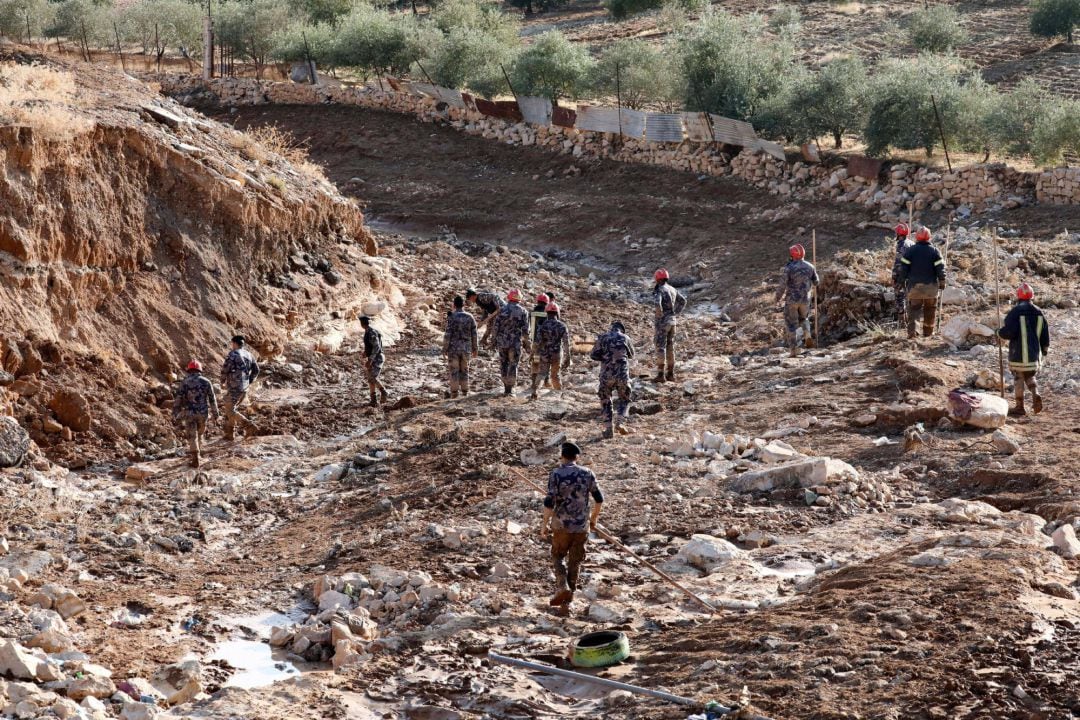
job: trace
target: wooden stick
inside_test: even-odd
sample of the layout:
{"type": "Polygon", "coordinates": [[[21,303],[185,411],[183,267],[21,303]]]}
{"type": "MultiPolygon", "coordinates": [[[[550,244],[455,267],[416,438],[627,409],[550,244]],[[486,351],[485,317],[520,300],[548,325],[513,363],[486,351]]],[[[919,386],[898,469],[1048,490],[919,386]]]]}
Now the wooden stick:
{"type": "MultiPolygon", "coordinates": [[[[995,226],[992,232],[992,249],[994,257],[995,303],[997,326],[999,329],[1002,323],[1000,307],[1000,294],[997,245],[997,230],[995,226]]],[[[1000,337],[995,333],[998,347],[999,363],[999,379],[1000,395],[1004,400],[1005,396],[1004,371],[1004,352],[1000,337]]]]}
{"type": "MultiPolygon", "coordinates": [[[[624,545],[598,523],[595,531],[598,536],[634,558],[707,611],[715,614],[719,610],[683,586],[669,575],[624,545]]],[[[543,489],[515,468],[509,467],[508,469],[538,492],[545,493],[543,489]]]]}
{"type": "MultiPolygon", "coordinates": [[[[814,342],[814,346],[818,348],[819,328],[820,322],[818,296],[819,292],[817,285],[813,287],[814,297],[814,332],[813,336],[814,342]]],[[[816,259],[816,229],[812,229],[812,262],[816,271],[817,262],[816,259]]]]}
{"type": "MultiPolygon", "coordinates": [[[[951,229],[951,219],[947,226],[945,238],[943,258],[944,265],[946,273],[948,270],[948,250],[952,232],[951,229]]],[[[943,291],[939,291],[939,300],[937,310],[935,333],[940,334],[941,319],[943,314],[943,291]]]]}

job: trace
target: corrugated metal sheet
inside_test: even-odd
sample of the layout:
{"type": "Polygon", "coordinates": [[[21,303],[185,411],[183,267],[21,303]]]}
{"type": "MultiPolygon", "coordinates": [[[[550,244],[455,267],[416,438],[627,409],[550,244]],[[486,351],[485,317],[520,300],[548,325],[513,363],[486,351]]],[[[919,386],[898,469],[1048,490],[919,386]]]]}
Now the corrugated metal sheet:
{"type": "Polygon", "coordinates": [[[745,147],[754,147],[757,137],[756,133],[751,125],[747,122],[730,119],[710,114],[714,139],[719,142],[745,147]]]}
{"type": "Polygon", "coordinates": [[[773,157],[782,161],[786,160],[786,156],[782,145],[762,139],[757,139],[751,147],[761,150],[773,157]]]}
{"type": "Polygon", "coordinates": [[[437,86],[428,83],[412,82],[411,85],[412,90],[426,96],[434,98],[438,97],[437,86]]]}
{"type": "Polygon", "coordinates": [[[661,113],[648,113],[646,120],[646,139],[651,142],[683,142],[683,119],[681,114],[661,113]]]}
{"type": "Polygon", "coordinates": [[[436,86],[437,97],[441,102],[445,102],[449,106],[462,109],[466,107],[462,94],[459,90],[436,86]]]}
{"type": "Polygon", "coordinates": [[[713,138],[711,133],[706,115],[700,112],[683,112],[681,115],[686,129],[688,140],[695,142],[712,142],[713,138]]]}
{"type": "Polygon", "coordinates": [[[575,127],[581,130],[618,134],[620,130],[620,119],[618,109],[614,108],[585,106],[578,106],[575,127]]]}
{"type": "Polygon", "coordinates": [[[637,139],[641,139],[645,137],[646,119],[647,115],[644,111],[625,109],[621,109],[621,127],[623,136],[637,139]]]}
{"type": "Polygon", "coordinates": [[[540,126],[550,126],[552,118],[552,105],[550,100],[545,97],[518,97],[518,105],[525,122],[540,126]]]}

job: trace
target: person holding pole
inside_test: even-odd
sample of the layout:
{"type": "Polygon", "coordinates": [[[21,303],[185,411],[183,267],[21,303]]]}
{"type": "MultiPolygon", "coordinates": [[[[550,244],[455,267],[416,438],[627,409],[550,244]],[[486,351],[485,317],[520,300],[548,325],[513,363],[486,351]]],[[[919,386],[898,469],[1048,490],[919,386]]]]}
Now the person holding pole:
{"type": "Polygon", "coordinates": [[[1039,391],[1036,377],[1049,348],[1050,340],[1048,325],[1041,309],[1032,302],[1034,295],[1032,287],[1026,282],[1020,285],[1016,292],[1017,302],[1007,314],[997,336],[1009,341],[1008,366],[1014,377],[1015,406],[1009,415],[1020,416],[1026,415],[1024,399],[1025,387],[1032,392],[1033,410],[1036,415],[1043,410],[1043,399],[1039,391]]]}
{"type": "Polygon", "coordinates": [[[556,581],[556,592],[549,604],[567,611],[576,591],[581,565],[586,555],[586,546],[589,530],[595,531],[604,498],[595,475],[589,468],[577,465],[577,459],[582,451],[573,442],[565,442],[561,447],[561,465],[550,473],[542,518],[541,537],[551,537],[551,553],[556,581]],[[590,499],[595,502],[590,509],[590,499]]]}
{"type": "Polygon", "coordinates": [[[921,315],[924,338],[934,335],[935,317],[940,292],[946,287],[946,273],[945,262],[937,248],[931,244],[931,231],[926,227],[921,227],[916,234],[916,243],[905,251],[902,256],[900,276],[907,290],[907,330],[909,339],[916,338],[916,318],[921,315]]]}
{"type": "Polygon", "coordinates": [[[785,265],[775,299],[781,306],[785,322],[785,336],[792,357],[797,356],[799,351],[799,329],[803,332],[801,343],[811,347],[813,341],[809,319],[811,291],[819,285],[819,277],[813,264],[805,261],[805,248],[800,244],[795,244],[789,248],[790,261],[785,265]]]}
{"type": "Polygon", "coordinates": [[[904,328],[906,324],[906,310],[907,290],[906,285],[902,280],[902,261],[904,254],[912,245],[909,239],[909,226],[901,222],[895,229],[895,252],[892,276],[895,300],[895,309],[898,328],[904,328]]]}

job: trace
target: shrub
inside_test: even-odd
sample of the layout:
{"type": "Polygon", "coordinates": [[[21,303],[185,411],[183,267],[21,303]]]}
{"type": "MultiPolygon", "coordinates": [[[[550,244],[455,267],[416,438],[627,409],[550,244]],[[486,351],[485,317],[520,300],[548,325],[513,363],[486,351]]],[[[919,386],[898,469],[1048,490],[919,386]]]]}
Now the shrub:
{"type": "Polygon", "coordinates": [[[519,41],[520,27],[520,20],[503,11],[500,5],[490,0],[441,0],[431,13],[431,19],[439,30],[447,35],[456,28],[462,28],[494,37],[497,41],[510,45],[517,45],[519,41]]]}
{"type": "Polygon", "coordinates": [[[122,35],[126,41],[140,44],[146,54],[152,54],[160,60],[170,46],[185,54],[201,51],[203,39],[203,12],[200,6],[184,0],[139,0],[118,12],[117,19],[122,35]]]}
{"type": "Polygon", "coordinates": [[[1032,12],[1030,23],[1030,31],[1037,36],[1052,38],[1064,35],[1069,43],[1073,43],[1073,31],[1080,23],[1080,0],[1034,0],[1031,6],[1032,12]]]}
{"type": "Polygon", "coordinates": [[[487,98],[508,91],[502,68],[509,70],[514,58],[516,47],[503,42],[491,35],[476,32],[468,28],[454,28],[441,42],[435,50],[429,64],[425,65],[435,83],[454,88],[469,88],[487,98]]]}
{"type": "Polygon", "coordinates": [[[44,31],[47,36],[65,36],[79,43],[85,42],[88,47],[114,46],[115,41],[111,19],[107,8],[85,0],[64,0],[55,6],[55,12],[52,25],[44,31]]]}
{"type": "Polygon", "coordinates": [[[866,100],[869,89],[868,70],[859,57],[845,57],[832,60],[824,65],[818,73],[810,75],[795,83],[788,99],[791,104],[790,115],[798,119],[791,123],[794,127],[794,140],[805,141],[818,138],[826,134],[831,136],[835,147],[839,149],[842,145],[842,137],[849,132],[861,130],[867,118],[866,100]]]}
{"type": "Polygon", "coordinates": [[[243,2],[237,1],[223,3],[215,22],[215,34],[219,44],[231,50],[238,58],[246,58],[255,64],[257,78],[261,76],[262,69],[268,62],[275,47],[274,36],[279,30],[288,26],[293,21],[288,0],[251,0],[243,2]]]}
{"type": "Polygon", "coordinates": [[[699,22],[688,27],[676,40],[676,55],[685,82],[684,103],[688,109],[712,112],[738,119],[748,120],[765,109],[768,99],[784,93],[793,71],[792,46],[786,41],[770,41],[763,38],[764,22],[760,15],[736,17],[724,11],[706,14],[699,22]]]}
{"type": "Polygon", "coordinates": [[[777,7],[770,16],[768,22],[768,27],[774,32],[784,38],[792,38],[798,34],[801,29],[802,23],[802,17],[800,12],[797,7],[785,4],[777,7]]]}
{"type": "Polygon", "coordinates": [[[352,10],[355,4],[354,0],[302,0],[300,6],[306,15],[309,22],[316,25],[321,24],[336,25],[338,21],[352,10]]]}
{"type": "Polygon", "coordinates": [[[586,87],[595,62],[584,47],[573,44],[559,31],[548,31],[537,37],[534,42],[517,56],[511,74],[515,91],[522,96],[545,96],[555,102],[564,97],[574,98],[580,96],[586,87]]]}
{"type": "Polygon", "coordinates": [[[993,110],[986,118],[988,130],[995,139],[995,145],[1010,155],[1018,156],[1031,154],[1032,148],[1032,141],[1035,129],[1055,99],[1033,79],[1028,78],[1023,81],[1011,92],[1002,94],[993,110]]]}
{"type": "Polygon", "coordinates": [[[509,0],[509,4],[515,7],[524,9],[526,14],[530,15],[535,12],[549,10],[567,4],[568,0],[509,0]]]}
{"type": "Polygon", "coordinates": [[[1061,100],[1051,104],[1041,116],[1037,118],[1032,135],[1031,151],[1035,160],[1045,165],[1058,164],[1065,152],[1080,154],[1080,102],[1073,100],[1061,100]]]}
{"type": "Polygon", "coordinates": [[[366,72],[382,73],[387,72],[401,73],[407,71],[414,63],[424,58],[426,50],[437,44],[437,40],[422,35],[421,30],[411,15],[394,14],[368,6],[359,6],[342,19],[336,31],[336,39],[329,53],[331,62],[335,66],[354,67],[366,72]]]}
{"type": "Polygon", "coordinates": [[[38,65],[8,64],[0,67],[0,124],[18,124],[30,126],[42,138],[50,140],[63,140],[86,131],[93,126],[87,117],[75,113],[70,108],[78,103],[78,90],[71,75],[38,65]]]}
{"type": "Polygon", "coordinates": [[[910,16],[907,24],[908,36],[912,45],[920,51],[936,53],[948,53],[968,40],[968,35],[961,25],[959,13],[952,6],[936,5],[926,9],[917,11],[910,16]]]}
{"type": "Polygon", "coordinates": [[[54,5],[46,0],[0,0],[0,34],[15,40],[24,41],[45,35],[46,28],[52,25],[55,12],[54,5]]]}
{"type": "Polygon", "coordinates": [[[336,40],[334,28],[325,23],[294,23],[276,32],[272,37],[272,47],[271,56],[278,61],[287,62],[304,62],[309,59],[315,62],[317,67],[325,67],[332,66],[332,49],[336,40]]]}
{"type": "Polygon", "coordinates": [[[678,102],[676,71],[669,57],[662,51],[643,40],[635,39],[623,39],[609,46],[603,51],[593,70],[592,89],[601,96],[614,97],[619,93],[623,106],[638,110],[652,103],[670,109],[678,102]]]}
{"type": "Polygon", "coordinates": [[[637,14],[651,10],[677,8],[684,12],[699,12],[709,5],[708,0],[606,0],[605,5],[609,13],[614,20],[620,21],[637,14]]]}

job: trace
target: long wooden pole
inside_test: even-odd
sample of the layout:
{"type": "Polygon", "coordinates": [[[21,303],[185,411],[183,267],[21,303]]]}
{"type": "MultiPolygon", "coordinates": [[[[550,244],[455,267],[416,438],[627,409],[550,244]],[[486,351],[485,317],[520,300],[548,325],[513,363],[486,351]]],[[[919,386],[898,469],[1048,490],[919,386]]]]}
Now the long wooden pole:
{"type": "MultiPolygon", "coordinates": [[[[997,230],[995,226],[992,232],[992,249],[994,257],[994,269],[995,291],[994,295],[997,323],[997,327],[1001,328],[1000,292],[998,262],[997,230]]],[[[999,364],[999,381],[1000,395],[1004,400],[1005,396],[1004,371],[1004,350],[999,336],[995,334],[998,346],[999,364]]]]}
{"type": "MultiPolygon", "coordinates": [[[[819,290],[817,286],[813,286],[814,298],[814,331],[813,338],[815,347],[819,346],[819,331],[820,322],[818,298],[819,294],[819,290]]],[[[816,252],[816,229],[812,229],[812,261],[816,273],[817,269],[816,252]]]]}
{"type": "MultiPolygon", "coordinates": [[[[623,544],[598,523],[595,532],[599,536],[614,546],[637,560],[646,567],[710,613],[717,613],[718,609],[713,606],[683,586],[679,582],[623,544]]],[[[510,466],[509,470],[526,483],[539,492],[544,493],[543,489],[515,468],[510,466]]]]}
{"type": "MultiPolygon", "coordinates": [[[[943,260],[946,274],[948,271],[948,251],[952,233],[951,228],[951,219],[947,226],[944,245],[943,260]]],[[[944,306],[943,301],[943,291],[939,291],[939,300],[937,309],[935,333],[939,335],[944,306]]]]}

